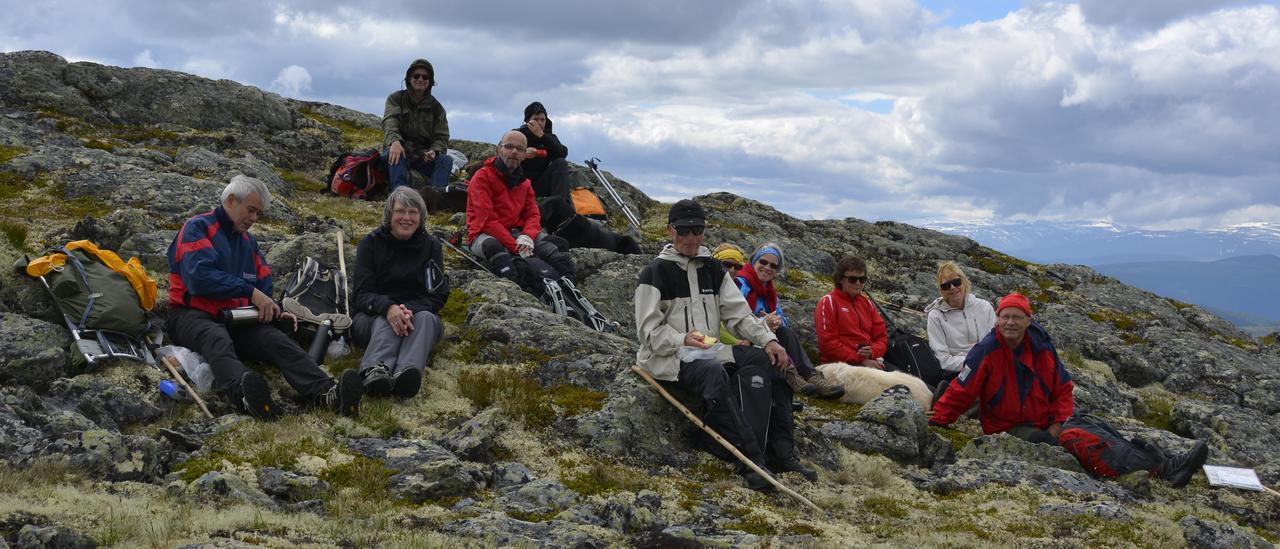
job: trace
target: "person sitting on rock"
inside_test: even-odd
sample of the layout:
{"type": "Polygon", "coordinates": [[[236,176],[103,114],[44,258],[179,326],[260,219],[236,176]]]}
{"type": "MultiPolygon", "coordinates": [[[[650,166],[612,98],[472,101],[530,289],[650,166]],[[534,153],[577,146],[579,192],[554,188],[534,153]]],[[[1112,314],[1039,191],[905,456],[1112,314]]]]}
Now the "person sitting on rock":
{"type": "Polygon", "coordinates": [[[789,325],[788,321],[779,304],[779,300],[774,281],[783,269],[784,255],[780,245],[772,241],[759,246],[751,255],[751,260],[740,269],[735,280],[753,313],[765,321],[767,327],[776,334],[779,342],[787,351],[799,379],[788,377],[792,386],[806,395],[824,399],[838,399],[845,393],[844,388],[837,384],[831,384],[812,365],[795,332],[789,325]]]}
{"type": "Polygon", "coordinates": [[[989,333],[969,352],[955,381],[927,413],[930,425],[946,427],[951,424],[977,400],[979,405],[979,420],[985,435],[1005,432],[1029,442],[1064,446],[1091,474],[1113,476],[1136,470],[1146,470],[1178,487],[1184,486],[1207,459],[1207,444],[1199,440],[1188,453],[1168,458],[1159,447],[1139,439],[1125,440],[1100,418],[1086,414],[1074,417],[1074,386],[1047,331],[1033,320],[1029,299],[1018,293],[1011,293],[1001,298],[996,308],[996,329],[989,333]],[[1110,444],[1112,452],[1103,451],[1110,444]]]}
{"type": "Polygon", "coordinates": [[[205,358],[214,376],[214,388],[228,399],[236,410],[263,419],[273,419],[281,413],[263,376],[245,367],[241,360],[272,363],[280,369],[286,380],[305,400],[347,416],[357,414],[363,390],[358,372],[346,370],[337,381],[324,372],[295,341],[270,323],[281,318],[296,320],[272,299],[272,274],[255,238],[247,232],[271,204],[271,196],[263,181],[237,174],[221,192],[222,206],[186,221],[168,249],[169,279],[169,309],[166,319],[166,330],[175,344],[194,350],[205,358]],[[224,322],[220,317],[229,309],[249,306],[256,307],[256,321],[245,324],[224,322]]]}
{"type": "Polygon", "coordinates": [[[888,339],[885,323],[875,306],[863,292],[868,279],[866,262],[859,257],[845,256],[838,261],[832,276],[835,288],[819,300],[814,313],[815,329],[817,333],[820,359],[821,363],[843,362],[851,365],[885,369],[883,357],[888,348],[888,339]]]}
{"type": "Polygon", "coordinates": [[[521,163],[528,146],[522,132],[512,130],[503,135],[497,149],[497,155],[485,161],[483,167],[474,174],[468,187],[466,212],[468,236],[467,240],[472,251],[486,260],[493,271],[499,275],[519,282],[519,274],[513,261],[516,256],[524,257],[537,256],[556,270],[560,276],[573,277],[573,262],[542,229],[540,214],[530,182],[523,174],[521,163]]]}
{"type": "MultiPolygon", "coordinates": [[[[796,471],[811,481],[816,479],[816,472],[800,463],[795,452],[791,388],[783,381],[781,372],[790,362],[787,353],[760,319],[752,315],[746,301],[724,269],[703,244],[706,224],[705,211],[696,201],[685,199],[674,204],[668,213],[668,233],[672,241],[641,272],[634,297],[638,342],[637,363],[662,383],[692,392],[705,406],[703,420],[755,464],[764,469],[767,456],[777,471],[796,471]],[[715,347],[703,334],[712,333],[723,323],[730,333],[760,343],[762,347],[736,345],[715,347]],[[714,357],[699,358],[710,349],[714,357]]],[[[753,490],[769,490],[772,485],[743,463],[738,469],[753,490]]],[[[716,455],[719,448],[707,446],[716,455]]]]}
{"type": "Polygon", "coordinates": [[[943,378],[934,392],[936,400],[963,367],[966,355],[980,339],[989,334],[996,324],[996,316],[990,302],[975,296],[971,291],[971,283],[958,264],[953,261],[946,261],[939,266],[936,278],[941,295],[926,307],[928,343],[943,372],[943,378]]]}
{"type": "Polygon", "coordinates": [[[445,109],[430,93],[435,83],[433,66],[426,59],[417,59],[410,64],[404,76],[404,89],[393,92],[386,99],[382,121],[384,154],[388,166],[390,191],[405,185],[412,185],[411,169],[427,177],[430,187],[437,189],[446,188],[452,169],[452,158],[446,153],[449,139],[449,129],[445,109]]]}
{"type": "Polygon", "coordinates": [[[537,198],[554,198],[570,201],[570,171],[566,160],[568,151],[552,130],[552,122],[547,116],[547,111],[541,103],[534,101],[525,108],[523,125],[515,129],[524,135],[528,143],[524,160],[521,165],[525,175],[530,181],[537,198]]]}
{"type": "MultiPolygon", "coordinates": [[[[734,278],[735,282],[739,271],[745,263],[745,252],[735,244],[726,242],[718,245],[712,252],[712,258],[720,262],[730,277],[734,278]]],[[[750,340],[739,339],[730,334],[722,323],[720,327],[719,340],[727,345],[751,345],[750,340]]]]}
{"type": "Polygon", "coordinates": [[[360,366],[366,393],[375,396],[395,395],[400,398],[410,398],[418,393],[425,368],[434,345],[445,331],[438,313],[447,301],[450,289],[443,267],[442,245],[425,231],[426,207],[420,194],[406,187],[399,187],[391,193],[386,202],[382,224],[367,235],[358,245],[354,278],[355,313],[351,330],[354,342],[366,347],[360,366]]]}

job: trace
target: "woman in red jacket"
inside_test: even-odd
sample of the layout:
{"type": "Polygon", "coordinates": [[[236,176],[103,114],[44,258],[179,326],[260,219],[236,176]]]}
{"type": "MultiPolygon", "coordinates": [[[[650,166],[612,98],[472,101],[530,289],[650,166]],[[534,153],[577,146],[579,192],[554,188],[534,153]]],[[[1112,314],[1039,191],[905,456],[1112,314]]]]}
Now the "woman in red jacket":
{"type": "Polygon", "coordinates": [[[820,361],[824,363],[841,362],[884,370],[883,357],[888,347],[885,323],[868,297],[861,295],[868,279],[866,263],[860,258],[845,255],[838,263],[833,273],[834,290],[819,300],[814,313],[815,328],[818,335],[820,361]]]}

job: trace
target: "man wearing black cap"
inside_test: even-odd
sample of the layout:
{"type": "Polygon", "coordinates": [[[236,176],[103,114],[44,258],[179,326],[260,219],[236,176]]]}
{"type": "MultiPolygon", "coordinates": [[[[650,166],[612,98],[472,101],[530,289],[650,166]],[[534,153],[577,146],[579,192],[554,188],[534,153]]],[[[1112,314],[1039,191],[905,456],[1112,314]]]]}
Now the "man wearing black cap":
{"type": "MultiPolygon", "coordinates": [[[[816,472],[798,462],[793,441],[792,393],[781,372],[790,362],[786,352],[761,320],[754,316],[738,288],[703,243],[706,224],[704,209],[697,203],[688,199],[677,202],[668,213],[668,233],[672,240],[641,273],[634,300],[639,347],[636,355],[639,365],[660,381],[700,397],[705,405],[703,420],[756,464],[764,467],[767,458],[776,471],[799,471],[806,479],[817,480],[816,472]],[[764,348],[722,345],[702,334],[718,334],[721,323],[732,335],[762,344],[764,348]]],[[[772,486],[743,464],[738,469],[752,489],[765,490],[772,486]]]]}

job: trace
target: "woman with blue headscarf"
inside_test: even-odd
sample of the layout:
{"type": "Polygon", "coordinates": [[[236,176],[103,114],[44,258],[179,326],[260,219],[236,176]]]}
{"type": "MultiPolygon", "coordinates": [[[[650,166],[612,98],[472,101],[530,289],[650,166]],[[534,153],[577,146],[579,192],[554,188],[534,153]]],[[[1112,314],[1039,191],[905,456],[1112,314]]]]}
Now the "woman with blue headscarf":
{"type": "Polygon", "coordinates": [[[785,315],[779,305],[777,291],[773,282],[782,270],[785,257],[778,243],[766,242],[757,248],[735,277],[735,281],[755,315],[763,319],[767,327],[773,331],[795,365],[797,372],[808,384],[802,391],[807,395],[827,399],[837,399],[845,393],[842,386],[829,384],[810,362],[795,333],[789,326],[785,315]]]}

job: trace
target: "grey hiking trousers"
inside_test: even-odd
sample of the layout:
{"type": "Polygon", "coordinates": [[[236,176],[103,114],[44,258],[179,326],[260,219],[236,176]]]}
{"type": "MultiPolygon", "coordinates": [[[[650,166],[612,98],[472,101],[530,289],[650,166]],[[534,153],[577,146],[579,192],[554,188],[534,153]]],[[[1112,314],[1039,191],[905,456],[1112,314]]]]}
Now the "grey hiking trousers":
{"type": "Polygon", "coordinates": [[[443,334],[444,328],[441,320],[436,314],[429,311],[419,311],[414,314],[413,321],[414,329],[403,337],[396,335],[385,317],[373,317],[368,343],[360,365],[361,373],[381,362],[393,376],[406,369],[424,370],[434,346],[443,334]]]}

